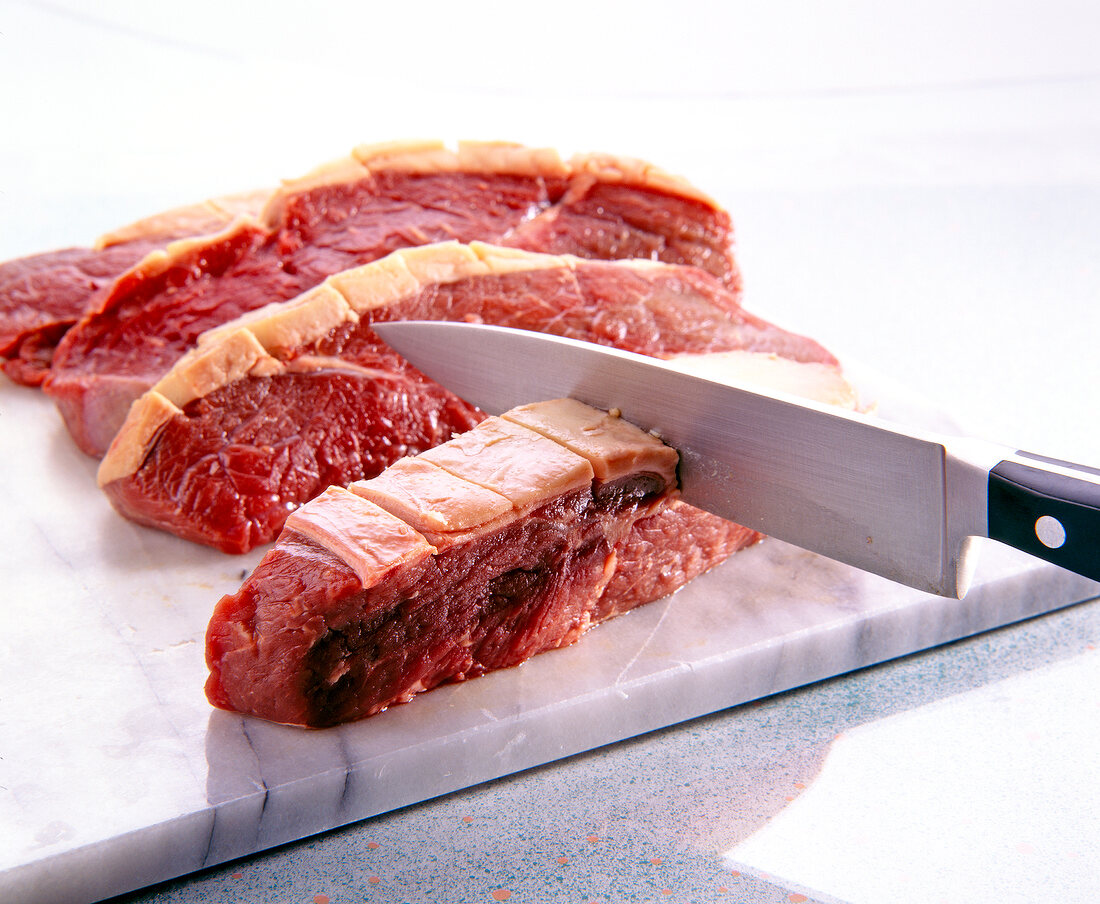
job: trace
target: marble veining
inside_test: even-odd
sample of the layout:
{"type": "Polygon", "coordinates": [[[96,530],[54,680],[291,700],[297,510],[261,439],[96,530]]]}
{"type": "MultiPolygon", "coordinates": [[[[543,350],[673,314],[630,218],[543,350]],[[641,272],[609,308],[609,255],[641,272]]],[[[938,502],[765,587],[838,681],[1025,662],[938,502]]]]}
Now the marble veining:
{"type": "Polygon", "coordinates": [[[676,594],[599,627],[574,647],[538,656],[521,667],[431,692],[362,722],[322,731],[306,731],[212,710],[203,698],[203,635],[212,602],[237,584],[261,553],[230,558],[130,524],[117,517],[95,489],[89,462],[68,445],[44,397],[4,384],[0,400],[7,429],[0,437],[0,463],[9,477],[12,516],[0,524],[0,548],[20,551],[23,567],[10,570],[8,599],[0,620],[5,663],[0,685],[0,899],[18,902],[90,902],[675,723],[1095,596],[1097,585],[988,543],[973,588],[964,601],[936,599],[769,539],[676,594]],[[44,604],[49,603],[49,631],[42,630],[44,604]],[[48,448],[49,455],[26,455],[27,448],[48,448]]]}

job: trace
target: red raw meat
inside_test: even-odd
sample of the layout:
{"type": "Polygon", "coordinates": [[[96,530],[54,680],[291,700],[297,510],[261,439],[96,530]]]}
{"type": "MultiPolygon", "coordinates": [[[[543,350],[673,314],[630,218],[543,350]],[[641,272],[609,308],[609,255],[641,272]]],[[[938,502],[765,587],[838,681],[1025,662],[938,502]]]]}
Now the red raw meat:
{"type": "Polygon", "coordinates": [[[688,184],[638,161],[586,154],[565,163],[553,152],[501,144],[462,144],[453,152],[436,143],[359,148],[351,159],[327,167],[274,193],[260,219],[240,222],[217,236],[175,243],[123,275],[65,337],[57,351],[45,388],[56,402],[75,441],[90,455],[101,456],[123,421],[130,404],[174,364],[202,332],[268,303],[290,299],[321,282],[326,276],[381,257],[397,249],[447,240],[485,240],[537,251],[544,246],[590,258],[639,257],[696,265],[711,272],[735,293],[739,288],[729,216],[688,184]]]}
{"type": "Polygon", "coordinates": [[[446,243],[396,252],[382,260],[334,276],[295,301],[257,311],[211,332],[134,406],[100,467],[99,480],[115,507],[128,518],[234,553],[272,540],[289,512],[328,487],[374,476],[398,458],[418,453],[470,427],[483,416],[414,370],[379,339],[369,325],[376,320],[405,319],[472,320],[584,339],[660,357],[736,350],[769,353],[793,360],[835,365],[833,357],[814,341],[786,332],[741,310],[735,295],[709,273],[687,266],[639,261],[606,262],[531,253],[482,244],[446,243]]]}
{"type": "Polygon", "coordinates": [[[239,215],[258,212],[270,192],[252,192],[174,210],[137,222],[100,238],[94,247],[62,249],[0,263],[0,360],[0,367],[13,381],[30,386],[40,385],[47,375],[57,343],[87,310],[94,295],[112,284],[117,277],[137,264],[145,255],[174,239],[221,230],[239,215]]]}
{"type": "Polygon", "coordinates": [[[711,530],[705,547],[671,529],[693,521],[726,524],[695,510],[663,522],[662,513],[684,509],[675,499],[676,453],[642,430],[569,399],[521,407],[417,458],[404,460],[374,480],[330,490],[295,513],[272,549],[238,591],[218,602],[207,631],[208,699],[218,707],[290,724],[321,728],[368,716],[434,687],[518,664],[541,651],[570,644],[596,623],[669,592],[757,537],[733,530],[711,530]],[[687,551],[677,575],[626,598],[612,598],[624,585],[615,581],[620,561],[640,563],[657,542],[670,555],[687,551]],[[645,525],[644,540],[636,542],[635,526],[645,525]]]}

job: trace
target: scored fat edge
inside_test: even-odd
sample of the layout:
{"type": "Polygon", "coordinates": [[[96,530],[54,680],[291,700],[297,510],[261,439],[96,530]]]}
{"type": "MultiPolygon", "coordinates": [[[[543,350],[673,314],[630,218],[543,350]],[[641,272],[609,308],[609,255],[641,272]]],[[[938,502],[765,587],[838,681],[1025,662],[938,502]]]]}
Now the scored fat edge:
{"type": "Polygon", "coordinates": [[[403,521],[366,499],[344,488],[332,486],[287,517],[285,526],[303,535],[329,551],[348,565],[358,576],[364,588],[375,586],[396,568],[413,565],[437,552],[426,538],[403,521]]]}
{"type": "Polygon", "coordinates": [[[374,586],[395,568],[415,563],[446,548],[499,527],[554,498],[591,487],[594,479],[614,479],[638,470],[662,475],[668,486],[675,486],[676,451],[616,416],[568,398],[522,406],[498,418],[487,419],[468,432],[416,456],[400,459],[375,478],[353,483],[348,488],[332,487],[288,516],[286,527],[306,536],[334,554],[356,572],[365,588],[374,586]],[[546,434],[521,422],[537,424],[546,434]]]}
{"type": "Polygon", "coordinates": [[[426,535],[437,546],[436,535],[467,531],[482,526],[514,511],[512,502],[501,494],[457,476],[419,457],[406,457],[399,460],[374,478],[352,483],[349,490],[373,502],[426,535]]]}
{"type": "Polygon", "coordinates": [[[521,425],[493,417],[482,422],[470,431],[422,453],[419,457],[455,475],[507,497],[517,511],[525,511],[555,496],[585,487],[590,488],[594,474],[591,464],[584,458],[561,445],[521,425]]]}
{"type": "Polygon", "coordinates": [[[676,486],[676,473],[679,457],[677,451],[656,437],[615,414],[589,406],[574,399],[564,398],[516,407],[502,415],[503,419],[525,426],[561,444],[589,461],[598,480],[607,481],[644,471],[660,475],[669,486],[676,486]]]}

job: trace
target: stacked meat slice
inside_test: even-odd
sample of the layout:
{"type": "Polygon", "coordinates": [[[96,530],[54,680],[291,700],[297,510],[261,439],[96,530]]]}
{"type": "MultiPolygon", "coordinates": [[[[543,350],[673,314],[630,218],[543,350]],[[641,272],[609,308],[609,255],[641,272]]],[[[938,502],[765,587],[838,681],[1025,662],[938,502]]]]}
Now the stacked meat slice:
{"type": "Polygon", "coordinates": [[[48,374],[54,351],[62,336],[83,316],[97,293],[106,290],[121,275],[153,251],[175,239],[218,231],[229,225],[237,216],[257,214],[271,193],[265,191],[229,196],[166,212],[122,228],[101,237],[93,247],[62,249],[0,263],[0,367],[12,380],[30,386],[40,385],[48,374]]]}
{"type": "Polygon", "coordinates": [[[568,399],[520,407],[416,458],[403,459],[376,479],[329,490],[293,514],[278,542],[237,592],[219,601],[207,632],[208,697],[216,706],[282,722],[318,728],[364,717],[441,684],[516,665],[539,652],[572,643],[592,625],[669,591],[755,537],[731,527],[710,537],[703,556],[693,534],[664,534],[664,546],[695,551],[695,566],[670,587],[651,583],[642,594],[631,581],[616,581],[620,568],[636,560],[635,549],[675,502],[677,454],[651,435],[605,413],[568,399]]]}
{"type": "Polygon", "coordinates": [[[644,261],[607,262],[533,253],[483,244],[443,243],[402,251],[335,276],[291,302],[267,307],[203,335],[197,346],[136,403],[100,466],[99,481],[117,509],[128,517],[234,553],[274,539],[288,513],[326,488],[373,476],[402,456],[419,453],[473,426],[483,415],[413,369],[378,338],[370,323],[394,319],[471,320],[579,338],[661,357],[737,350],[832,366],[836,362],[817,343],[777,328],[741,310],[734,295],[710,273],[690,267],[644,261]]]}
{"type": "Polygon", "coordinates": [[[101,457],[125,417],[130,404],[161,377],[203,332],[258,307],[297,296],[337,272],[380,258],[397,249],[447,240],[485,240],[531,250],[562,252],[599,259],[644,258],[700,266],[736,292],[738,284],[728,215],[690,185],[636,161],[588,153],[565,162],[554,152],[505,144],[467,143],[452,151],[435,142],[358,148],[352,156],[283,186],[271,196],[258,218],[243,217],[215,235],[181,240],[150,254],[101,292],[58,347],[44,388],[54,399],[79,447],[101,457]]]}

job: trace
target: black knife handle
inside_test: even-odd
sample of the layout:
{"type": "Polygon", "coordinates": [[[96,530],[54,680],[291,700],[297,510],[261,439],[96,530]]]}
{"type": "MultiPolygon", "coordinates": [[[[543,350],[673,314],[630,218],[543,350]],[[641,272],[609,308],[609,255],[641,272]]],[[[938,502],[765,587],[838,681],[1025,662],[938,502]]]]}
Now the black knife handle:
{"type": "Polygon", "coordinates": [[[1035,464],[1004,460],[990,471],[988,487],[988,521],[990,537],[1094,580],[1100,580],[1100,484],[1097,471],[1070,463],[1030,456],[1035,464]],[[1053,465],[1081,475],[1074,476],[1046,466],[1053,465]]]}

